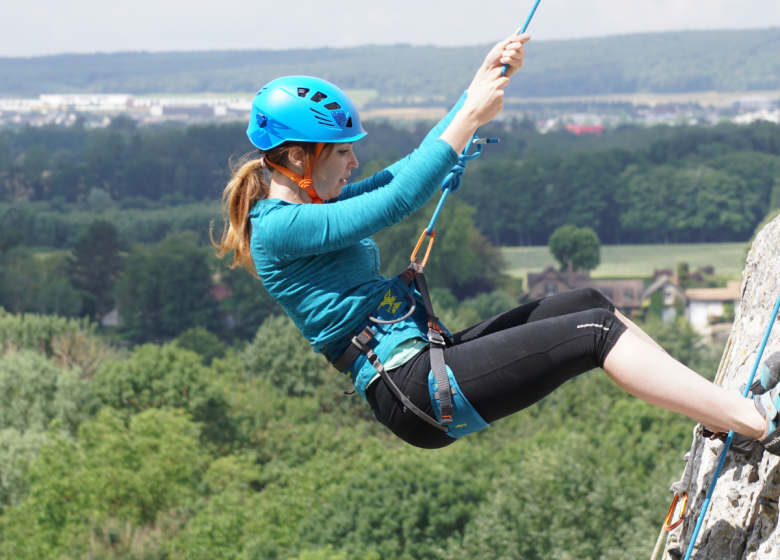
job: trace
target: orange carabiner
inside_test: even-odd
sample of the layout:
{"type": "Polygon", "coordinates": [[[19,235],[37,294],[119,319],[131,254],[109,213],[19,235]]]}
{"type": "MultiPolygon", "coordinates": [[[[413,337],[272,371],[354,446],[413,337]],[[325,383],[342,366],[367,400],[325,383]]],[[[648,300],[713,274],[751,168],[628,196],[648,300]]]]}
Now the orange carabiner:
{"type": "Polygon", "coordinates": [[[683,521],[685,517],[688,504],[688,493],[684,492],[682,496],[682,503],[678,519],[672,523],[672,520],[680,497],[676,492],[664,522],[663,529],[668,532],[679,526],[683,521]]]}
{"type": "MultiPolygon", "coordinates": [[[[428,245],[426,251],[424,258],[421,265],[424,268],[426,264],[432,248],[434,241],[435,237],[435,233],[433,230],[430,235],[430,240],[428,245]]],[[[418,241],[410,258],[413,263],[416,258],[417,253],[421,246],[424,239],[427,234],[427,228],[423,230],[423,231],[421,236],[418,241]]]]}

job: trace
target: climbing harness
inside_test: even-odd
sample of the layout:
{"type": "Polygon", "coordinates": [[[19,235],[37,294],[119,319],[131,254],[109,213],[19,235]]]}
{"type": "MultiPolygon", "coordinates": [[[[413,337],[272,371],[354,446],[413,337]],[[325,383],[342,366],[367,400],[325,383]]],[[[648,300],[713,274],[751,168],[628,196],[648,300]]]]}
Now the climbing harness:
{"type": "MultiPolygon", "coordinates": [[[[726,437],[725,444],[723,448],[709,488],[702,506],[701,512],[698,519],[695,527],[685,555],[684,560],[690,560],[694,548],[705,517],[707,513],[717,482],[725,462],[726,457],[735,435],[734,431],[729,431],[726,437]]],[[[755,375],[759,368],[763,355],[765,349],[780,309],[780,296],[778,296],[773,312],[761,343],[758,352],[755,362],[743,391],[742,396],[747,398],[754,384],[755,375]]],[[[693,462],[689,461],[686,470],[693,468],[693,462]]],[[[696,436],[694,439],[693,449],[697,446],[696,436]]],[[[690,482],[690,475],[687,480],[690,482]]]]}
{"type": "MultiPolygon", "coordinates": [[[[434,313],[423,271],[431,252],[435,238],[435,225],[450,194],[460,189],[462,176],[469,161],[473,161],[481,155],[484,145],[500,142],[495,138],[480,139],[475,132],[472,139],[459,156],[458,162],[443,181],[441,188],[443,192],[429,223],[420,236],[410,257],[410,264],[402,274],[398,275],[382,300],[408,299],[411,303],[409,311],[399,318],[381,318],[368,316],[366,320],[349,339],[347,348],[341,357],[331,363],[339,371],[346,374],[352,379],[351,369],[360,370],[356,362],[362,355],[371,364],[391,391],[405,407],[427,423],[455,438],[489,427],[460,391],[451,369],[445,364],[444,349],[451,344],[448,333],[434,313]],[[414,405],[390,377],[373,349],[387,333],[384,327],[410,319],[416,308],[412,284],[416,287],[426,310],[431,369],[428,380],[429,391],[436,419],[434,419],[414,405]],[[426,236],[430,238],[421,262],[417,256],[426,236]],[[475,150],[469,153],[473,145],[475,150]]],[[[520,32],[525,32],[532,19],[541,0],[536,0],[520,32]]],[[[376,309],[381,316],[385,312],[381,302],[376,309]]],[[[505,75],[509,65],[503,65],[501,76],[505,75]]],[[[326,348],[324,354],[330,362],[326,348]]],[[[360,386],[361,394],[366,388],[360,386]]]]}
{"type": "Polygon", "coordinates": [[[442,195],[429,223],[422,233],[410,257],[410,263],[403,273],[397,276],[376,307],[376,317],[369,315],[349,340],[349,344],[341,357],[331,363],[338,370],[353,379],[353,371],[361,369],[354,363],[361,355],[365,357],[393,393],[405,407],[430,425],[456,438],[485,428],[489,426],[472,407],[459,389],[451,370],[444,362],[444,348],[451,344],[448,333],[435,315],[423,269],[430,255],[435,237],[435,225],[450,193],[458,189],[467,164],[480,156],[484,145],[499,142],[496,138],[480,139],[475,134],[470,143],[459,156],[458,162],[442,183],[442,195]],[[374,350],[379,341],[391,332],[388,326],[410,319],[417,308],[414,287],[421,298],[427,317],[427,334],[431,367],[429,375],[429,391],[436,416],[436,420],[416,407],[400,389],[388,374],[374,350]],[[430,237],[422,262],[417,257],[426,235],[430,237]],[[409,301],[409,309],[397,317],[401,309],[395,302],[409,301]],[[476,149],[470,154],[472,145],[476,149]]]}

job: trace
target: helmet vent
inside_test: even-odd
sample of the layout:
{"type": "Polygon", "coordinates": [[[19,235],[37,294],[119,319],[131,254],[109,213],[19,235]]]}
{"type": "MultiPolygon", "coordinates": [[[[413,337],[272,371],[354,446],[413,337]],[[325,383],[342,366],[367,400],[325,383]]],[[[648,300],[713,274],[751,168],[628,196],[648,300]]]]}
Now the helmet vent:
{"type": "Polygon", "coordinates": [[[298,95],[299,97],[304,98],[305,98],[308,93],[311,90],[308,88],[299,88],[297,89],[298,95]]]}
{"type": "Polygon", "coordinates": [[[311,101],[315,103],[317,103],[321,101],[322,100],[327,98],[327,95],[324,94],[320,92],[317,92],[312,96],[311,101]]]}
{"type": "Polygon", "coordinates": [[[325,104],[325,108],[332,111],[332,110],[336,110],[341,108],[341,107],[337,102],[333,102],[326,105],[325,104]]]}
{"type": "Polygon", "coordinates": [[[348,128],[352,128],[353,126],[352,122],[352,118],[350,116],[346,124],[347,129],[348,128]]]}

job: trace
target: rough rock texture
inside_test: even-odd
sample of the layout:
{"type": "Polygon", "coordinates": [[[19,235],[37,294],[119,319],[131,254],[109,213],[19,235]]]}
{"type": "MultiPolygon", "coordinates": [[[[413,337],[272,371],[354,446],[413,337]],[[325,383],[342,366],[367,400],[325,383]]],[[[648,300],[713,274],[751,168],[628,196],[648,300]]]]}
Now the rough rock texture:
{"type": "MultiPolygon", "coordinates": [[[[778,511],[780,495],[780,458],[765,452],[757,446],[749,455],[730,452],[718,481],[709,512],[702,527],[692,559],[701,560],[780,560],[780,529],[778,525],[778,511]]],[[[728,389],[736,389],[747,381],[780,289],[780,216],[765,227],[759,234],[749,254],[743,275],[742,302],[716,380],[728,389]]],[[[700,438],[694,463],[690,489],[690,511],[685,522],[670,534],[664,557],[668,560],[678,560],[684,556],[717,464],[724,443],[700,438]]],[[[776,322],[764,354],[765,358],[780,350],[780,323],[776,322]]]]}

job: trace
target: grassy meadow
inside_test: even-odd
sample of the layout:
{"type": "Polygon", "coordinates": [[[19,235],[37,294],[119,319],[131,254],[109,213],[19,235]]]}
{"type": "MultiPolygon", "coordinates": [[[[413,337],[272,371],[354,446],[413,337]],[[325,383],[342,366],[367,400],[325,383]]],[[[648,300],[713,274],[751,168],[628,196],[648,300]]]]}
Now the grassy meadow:
{"type": "MultiPolygon", "coordinates": [[[[598,278],[651,277],[655,269],[673,269],[681,262],[687,262],[692,270],[706,266],[713,266],[717,275],[739,277],[742,271],[746,254],[746,243],[707,243],[703,244],[655,244],[633,245],[604,245],[601,249],[601,265],[592,272],[592,276],[598,278]]],[[[503,247],[502,251],[506,264],[506,273],[513,277],[527,279],[528,272],[539,272],[549,265],[557,264],[547,246],[533,246],[529,247],[503,247]]]]}

